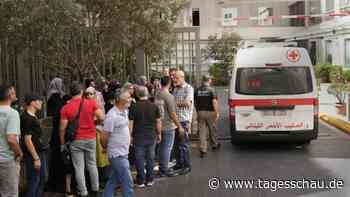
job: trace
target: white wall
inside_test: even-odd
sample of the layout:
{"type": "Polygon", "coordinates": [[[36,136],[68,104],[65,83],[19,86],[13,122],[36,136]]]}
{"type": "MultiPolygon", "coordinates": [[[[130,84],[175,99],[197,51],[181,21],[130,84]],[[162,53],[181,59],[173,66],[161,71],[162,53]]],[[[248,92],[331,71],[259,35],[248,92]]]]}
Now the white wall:
{"type": "Polygon", "coordinates": [[[325,38],[321,41],[321,45],[318,46],[318,50],[321,50],[322,54],[322,57],[319,57],[319,63],[323,63],[324,62],[324,58],[326,53],[326,49],[325,48],[327,40],[331,40],[332,42],[332,57],[333,61],[332,64],[337,65],[345,65],[345,51],[346,53],[345,46],[345,40],[350,39],[350,34],[344,35],[335,35],[331,37],[327,37],[325,38]]]}
{"type": "Polygon", "coordinates": [[[200,8],[200,36],[201,40],[207,40],[208,36],[217,34],[220,35],[224,32],[236,32],[240,34],[243,39],[257,40],[262,37],[278,37],[293,33],[301,32],[305,29],[302,27],[289,27],[287,21],[280,21],[276,22],[271,26],[258,26],[256,21],[240,21],[237,26],[227,27],[223,27],[221,23],[222,12],[222,8],[238,7],[238,16],[257,16],[259,7],[272,7],[273,9],[274,15],[288,15],[288,1],[276,2],[277,1],[266,3],[262,0],[224,0],[225,4],[217,4],[218,0],[192,0],[190,4],[189,8],[184,9],[179,19],[180,20],[177,24],[178,27],[185,25],[183,24],[192,25],[192,8],[200,8]]]}
{"type": "Polygon", "coordinates": [[[342,35],[337,37],[337,44],[336,46],[337,48],[334,53],[334,56],[339,58],[337,58],[335,59],[334,64],[341,65],[345,65],[345,41],[346,39],[350,39],[350,35],[342,35]]]}

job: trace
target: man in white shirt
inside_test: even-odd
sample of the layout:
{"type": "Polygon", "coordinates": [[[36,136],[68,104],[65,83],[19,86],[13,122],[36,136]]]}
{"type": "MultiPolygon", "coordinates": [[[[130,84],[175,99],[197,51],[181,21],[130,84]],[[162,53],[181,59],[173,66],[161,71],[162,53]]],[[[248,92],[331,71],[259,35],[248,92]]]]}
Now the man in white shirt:
{"type": "Polygon", "coordinates": [[[182,127],[185,131],[183,138],[183,140],[178,129],[176,132],[175,137],[175,152],[177,152],[176,157],[177,162],[173,169],[181,174],[186,174],[191,171],[190,150],[190,142],[189,135],[192,118],[193,114],[194,102],[194,91],[192,86],[185,82],[185,75],[183,71],[177,71],[175,75],[175,81],[174,79],[175,87],[172,93],[174,95],[176,104],[176,113],[178,117],[182,127]]]}
{"type": "Polygon", "coordinates": [[[112,174],[109,179],[106,185],[104,192],[103,197],[113,197],[115,189],[118,184],[121,184],[123,197],[132,197],[134,192],[133,189],[133,181],[131,175],[130,166],[128,158],[130,142],[131,140],[129,127],[128,112],[128,108],[130,104],[131,100],[130,94],[126,91],[117,90],[115,94],[115,105],[108,113],[104,122],[104,128],[101,134],[101,143],[103,147],[107,149],[108,156],[111,164],[112,170],[112,174]]]}

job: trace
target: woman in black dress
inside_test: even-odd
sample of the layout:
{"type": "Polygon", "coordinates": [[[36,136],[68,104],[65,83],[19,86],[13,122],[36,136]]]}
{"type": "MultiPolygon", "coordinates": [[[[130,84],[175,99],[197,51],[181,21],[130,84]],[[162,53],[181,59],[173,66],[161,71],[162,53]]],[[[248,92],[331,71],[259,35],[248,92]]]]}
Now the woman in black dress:
{"type": "Polygon", "coordinates": [[[53,128],[50,146],[51,150],[50,159],[49,178],[48,182],[50,190],[57,192],[64,192],[68,194],[71,193],[70,182],[69,180],[67,181],[66,175],[70,176],[73,172],[73,168],[69,166],[64,166],[61,156],[59,137],[60,110],[66,103],[69,99],[69,96],[65,94],[63,80],[57,77],[50,82],[47,99],[48,97],[47,110],[47,115],[53,119],[53,128]]]}

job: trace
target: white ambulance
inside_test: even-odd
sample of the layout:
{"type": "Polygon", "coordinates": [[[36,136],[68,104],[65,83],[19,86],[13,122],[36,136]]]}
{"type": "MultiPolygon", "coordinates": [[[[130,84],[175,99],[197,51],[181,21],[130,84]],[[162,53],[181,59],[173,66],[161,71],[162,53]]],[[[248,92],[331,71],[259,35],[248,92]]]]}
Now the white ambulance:
{"type": "Polygon", "coordinates": [[[318,134],[318,90],[314,70],[308,53],[304,48],[290,47],[250,47],[238,51],[232,73],[232,78],[230,83],[229,98],[229,112],[231,129],[232,143],[255,140],[282,141],[289,141],[303,144],[317,138],[318,134]]]}

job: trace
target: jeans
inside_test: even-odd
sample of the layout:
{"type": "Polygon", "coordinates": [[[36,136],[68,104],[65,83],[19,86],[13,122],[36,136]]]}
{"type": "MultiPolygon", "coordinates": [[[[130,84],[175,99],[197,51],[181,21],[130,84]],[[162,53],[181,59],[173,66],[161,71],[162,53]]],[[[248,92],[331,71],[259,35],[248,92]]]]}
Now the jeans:
{"type": "Polygon", "coordinates": [[[30,153],[25,153],[24,158],[25,156],[25,161],[27,180],[27,186],[26,197],[41,197],[43,194],[45,183],[46,169],[46,165],[45,154],[42,152],[38,154],[41,163],[40,172],[38,175],[34,167],[34,161],[30,153]]]}
{"type": "Polygon", "coordinates": [[[12,161],[8,161],[0,162],[0,196],[3,197],[18,197],[18,188],[19,180],[20,164],[14,160],[10,160],[12,161]]]}
{"type": "Polygon", "coordinates": [[[185,139],[181,142],[178,130],[176,130],[175,135],[174,148],[176,149],[175,152],[176,153],[175,155],[177,163],[176,162],[176,167],[181,168],[191,168],[190,155],[190,145],[189,132],[190,122],[188,121],[184,122],[181,122],[181,124],[185,131],[184,138],[185,139]]]}
{"type": "Polygon", "coordinates": [[[160,173],[163,174],[167,174],[169,170],[169,162],[172,149],[174,142],[175,135],[175,131],[173,130],[168,130],[166,131],[162,131],[162,140],[159,146],[159,153],[160,173]]]}
{"type": "Polygon", "coordinates": [[[141,144],[135,144],[135,152],[136,162],[135,160],[136,168],[137,172],[136,183],[140,185],[148,182],[152,182],[154,178],[154,170],[155,160],[154,162],[155,156],[155,141],[153,141],[153,142],[141,144]],[[145,169],[145,159],[146,161],[146,176],[144,171],[145,169]]]}
{"type": "Polygon", "coordinates": [[[104,190],[103,197],[114,197],[114,195],[115,189],[117,185],[121,184],[122,188],[122,193],[123,197],[132,197],[134,193],[133,186],[133,182],[130,170],[130,165],[127,156],[119,156],[121,157],[110,158],[111,168],[112,168],[112,172],[106,185],[104,190]]]}
{"type": "Polygon", "coordinates": [[[72,142],[71,146],[71,150],[72,160],[75,172],[75,176],[77,184],[77,187],[80,195],[85,196],[88,194],[88,193],[85,181],[85,162],[90,176],[91,186],[92,191],[98,191],[99,189],[99,184],[98,171],[96,161],[96,141],[95,139],[93,140],[76,140],[72,142]]]}

